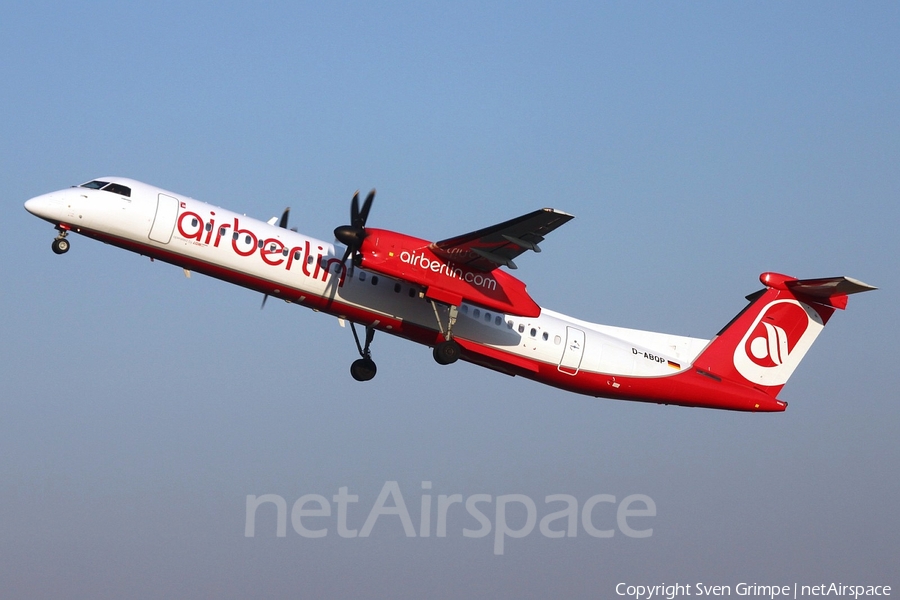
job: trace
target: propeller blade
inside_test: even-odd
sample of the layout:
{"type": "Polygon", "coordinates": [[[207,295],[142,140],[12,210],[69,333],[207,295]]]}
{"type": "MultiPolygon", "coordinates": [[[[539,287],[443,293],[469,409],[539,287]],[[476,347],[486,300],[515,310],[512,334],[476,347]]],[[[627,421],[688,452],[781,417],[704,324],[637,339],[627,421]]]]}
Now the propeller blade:
{"type": "Polygon", "coordinates": [[[353,250],[354,249],[349,246],[348,246],[341,260],[341,264],[346,264],[346,262],[353,250]]]}
{"type": "Polygon", "coordinates": [[[279,227],[287,229],[288,220],[290,211],[290,207],[287,207],[284,211],[279,222],[279,227]]]}
{"type": "Polygon", "coordinates": [[[358,227],[361,225],[358,223],[359,219],[359,190],[354,195],[351,202],[351,225],[354,227],[358,227]]]}
{"type": "Polygon", "coordinates": [[[262,303],[260,309],[263,310],[266,304],[267,298],[268,298],[268,294],[265,294],[263,298],[262,303]]]}
{"type": "Polygon", "coordinates": [[[376,190],[372,189],[367,196],[362,208],[360,215],[360,226],[364,227],[375,196],[376,190]]]}
{"type": "Polygon", "coordinates": [[[365,224],[372,206],[376,190],[372,189],[367,196],[361,210],[359,203],[359,191],[354,192],[351,202],[351,224],[337,227],[334,231],[335,239],[347,246],[341,262],[344,265],[349,257],[360,251],[363,241],[367,237],[368,233],[365,228],[365,224]]]}

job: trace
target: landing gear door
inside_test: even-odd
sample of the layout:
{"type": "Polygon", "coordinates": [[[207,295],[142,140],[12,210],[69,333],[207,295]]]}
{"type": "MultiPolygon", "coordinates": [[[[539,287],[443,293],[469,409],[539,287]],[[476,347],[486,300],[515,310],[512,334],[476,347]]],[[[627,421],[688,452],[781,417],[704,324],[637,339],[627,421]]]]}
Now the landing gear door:
{"type": "Polygon", "coordinates": [[[565,347],[560,362],[558,366],[558,370],[569,375],[575,375],[579,370],[583,356],[585,339],[585,335],[584,331],[571,327],[567,327],[567,333],[565,347]]]}
{"type": "Polygon", "coordinates": [[[155,217],[149,235],[151,240],[166,244],[170,242],[174,229],[178,212],[179,203],[177,199],[164,194],[159,194],[155,217]]]}

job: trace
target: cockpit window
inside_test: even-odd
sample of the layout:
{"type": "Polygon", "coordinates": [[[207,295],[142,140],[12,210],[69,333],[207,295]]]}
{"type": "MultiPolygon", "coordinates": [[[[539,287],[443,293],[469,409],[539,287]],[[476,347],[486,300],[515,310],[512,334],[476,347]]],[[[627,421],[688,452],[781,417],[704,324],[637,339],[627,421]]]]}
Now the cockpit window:
{"type": "Polygon", "coordinates": [[[130,197],[131,193],[131,189],[128,187],[120,184],[107,182],[98,180],[96,180],[82,184],[78,187],[82,187],[92,189],[99,189],[124,196],[130,197]]]}
{"type": "Polygon", "coordinates": [[[100,189],[109,184],[107,182],[96,180],[90,182],[82,184],[80,187],[92,189],[100,189]]]}
{"type": "Polygon", "coordinates": [[[111,183],[101,189],[104,191],[108,191],[123,196],[130,197],[131,193],[131,189],[129,187],[119,184],[115,183],[111,183]]]}

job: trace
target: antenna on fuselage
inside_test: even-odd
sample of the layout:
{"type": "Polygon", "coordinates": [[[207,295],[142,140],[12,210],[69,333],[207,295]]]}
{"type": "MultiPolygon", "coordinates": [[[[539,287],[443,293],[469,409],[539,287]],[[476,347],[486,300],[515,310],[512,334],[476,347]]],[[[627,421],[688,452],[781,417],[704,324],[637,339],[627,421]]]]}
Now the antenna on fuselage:
{"type": "MultiPolygon", "coordinates": [[[[289,219],[290,207],[287,207],[283,212],[277,225],[282,228],[287,228],[288,220],[289,219]]],[[[265,307],[268,296],[268,294],[264,294],[264,297],[261,304],[261,311],[265,307]]],[[[296,232],[296,227],[291,230],[296,232]]],[[[274,218],[271,220],[274,221],[274,218]]]]}

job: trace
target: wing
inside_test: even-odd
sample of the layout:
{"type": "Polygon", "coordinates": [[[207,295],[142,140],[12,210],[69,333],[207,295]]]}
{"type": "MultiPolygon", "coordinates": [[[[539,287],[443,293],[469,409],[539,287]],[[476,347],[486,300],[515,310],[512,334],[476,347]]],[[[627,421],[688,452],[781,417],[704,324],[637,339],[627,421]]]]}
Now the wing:
{"type": "Polygon", "coordinates": [[[517,267],[512,260],[529,249],[540,253],[539,243],[544,240],[545,236],[574,217],[566,213],[550,208],[544,208],[490,227],[431,244],[430,248],[433,253],[446,260],[461,264],[477,270],[490,271],[502,265],[512,269],[517,267]]]}

